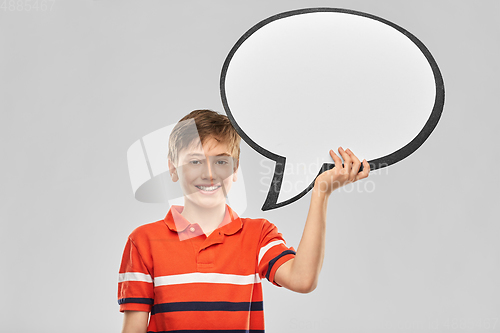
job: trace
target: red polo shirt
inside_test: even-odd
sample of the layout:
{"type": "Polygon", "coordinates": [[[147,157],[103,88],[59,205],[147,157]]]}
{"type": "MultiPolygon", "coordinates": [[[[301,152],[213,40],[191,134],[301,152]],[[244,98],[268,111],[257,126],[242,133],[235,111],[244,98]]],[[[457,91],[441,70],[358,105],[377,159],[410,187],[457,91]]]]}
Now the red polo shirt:
{"type": "Polygon", "coordinates": [[[165,219],[139,227],[132,232],[126,244],[119,273],[118,296],[120,311],[131,310],[152,312],[148,327],[148,332],[163,332],[174,331],[193,332],[207,330],[223,330],[264,332],[263,302],[261,281],[264,277],[275,284],[274,277],[277,268],[295,256],[295,250],[287,247],[284,240],[273,224],[264,219],[254,219],[240,218],[227,205],[224,220],[207,238],[198,224],[192,224],[181,215],[183,206],[172,206],[165,219]]]}

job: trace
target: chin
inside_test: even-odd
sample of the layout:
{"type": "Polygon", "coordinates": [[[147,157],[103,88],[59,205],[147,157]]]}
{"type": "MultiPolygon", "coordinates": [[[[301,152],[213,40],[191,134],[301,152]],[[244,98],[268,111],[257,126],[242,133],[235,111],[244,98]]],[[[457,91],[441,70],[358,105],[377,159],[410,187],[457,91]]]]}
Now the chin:
{"type": "Polygon", "coordinates": [[[223,198],[189,198],[189,199],[194,205],[204,209],[210,209],[221,205],[225,205],[226,203],[225,197],[221,197],[223,198]]]}

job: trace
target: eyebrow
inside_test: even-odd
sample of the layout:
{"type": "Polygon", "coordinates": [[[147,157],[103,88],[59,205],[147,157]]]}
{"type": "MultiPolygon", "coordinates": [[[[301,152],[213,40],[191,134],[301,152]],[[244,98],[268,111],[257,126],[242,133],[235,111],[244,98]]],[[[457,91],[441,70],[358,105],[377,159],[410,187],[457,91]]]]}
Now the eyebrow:
{"type": "MultiPolygon", "coordinates": [[[[204,154],[192,153],[191,154],[187,154],[188,157],[201,157],[205,158],[205,155],[204,154]]],[[[214,156],[231,156],[231,154],[227,153],[223,153],[219,154],[214,156]]]]}

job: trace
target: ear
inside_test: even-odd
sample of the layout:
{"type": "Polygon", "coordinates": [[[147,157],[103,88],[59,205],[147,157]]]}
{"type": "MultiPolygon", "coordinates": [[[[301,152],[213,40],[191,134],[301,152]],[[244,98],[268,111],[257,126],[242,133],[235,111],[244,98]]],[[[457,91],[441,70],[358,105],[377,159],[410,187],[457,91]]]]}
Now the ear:
{"type": "Polygon", "coordinates": [[[234,183],[237,179],[237,173],[239,166],[239,160],[236,160],[234,166],[233,177],[233,181],[234,183]]]}
{"type": "Polygon", "coordinates": [[[168,161],[168,166],[170,175],[173,182],[177,182],[179,178],[177,172],[176,166],[174,165],[170,159],[168,161]]]}

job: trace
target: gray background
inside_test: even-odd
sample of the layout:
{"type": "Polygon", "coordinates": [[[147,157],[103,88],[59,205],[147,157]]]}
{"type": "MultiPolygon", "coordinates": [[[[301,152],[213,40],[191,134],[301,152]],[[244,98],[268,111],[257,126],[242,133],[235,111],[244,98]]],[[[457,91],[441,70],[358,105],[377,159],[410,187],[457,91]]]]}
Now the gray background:
{"type": "MultiPolygon", "coordinates": [[[[172,123],[194,108],[209,108],[222,111],[218,86],[221,66],[231,46],[249,28],[262,19],[282,11],[315,6],[340,7],[363,11],[388,19],[412,32],[430,49],[441,69],[446,84],[446,105],[439,125],[422,147],[405,160],[369,176],[371,187],[345,188],[332,195],[329,206],[326,256],[318,289],[304,296],[264,283],[267,332],[402,332],[500,332],[500,271],[498,205],[498,137],[499,46],[498,1],[249,1],[158,1],[101,1],[47,1],[47,10],[0,9],[1,196],[0,257],[0,318],[2,332],[119,332],[122,318],[116,300],[118,266],[127,235],[137,226],[163,218],[168,208],[161,204],[144,204],[134,199],[129,180],[126,158],[127,147],[144,135],[172,123]]],[[[269,212],[259,211],[268,188],[263,180],[271,163],[242,143],[242,158],[248,202],[246,217],[264,217],[276,224],[291,246],[297,247],[307,212],[309,196],[289,206],[269,212]]]]}

